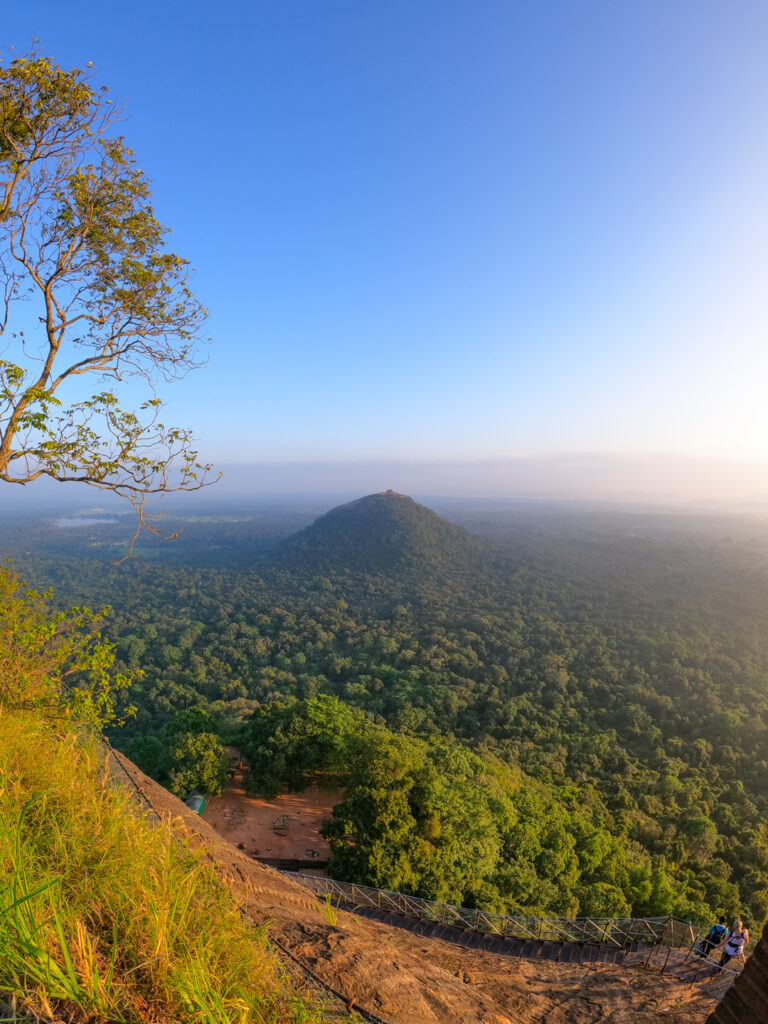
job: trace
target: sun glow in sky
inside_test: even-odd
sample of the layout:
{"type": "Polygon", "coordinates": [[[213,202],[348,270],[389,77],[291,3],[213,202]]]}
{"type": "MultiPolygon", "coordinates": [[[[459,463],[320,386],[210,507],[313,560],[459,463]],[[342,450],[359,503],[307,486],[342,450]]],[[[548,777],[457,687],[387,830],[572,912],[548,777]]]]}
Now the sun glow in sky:
{"type": "MultiPolygon", "coordinates": [[[[222,462],[389,460],[473,461],[598,456],[637,465],[653,453],[676,459],[729,460],[746,467],[744,493],[768,492],[768,203],[768,6],[761,0],[646,0],[543,0],[534,4],[504,0],[351,0],[211,3],[137,0],[129,5],[41,0],[28,7],[4,5],[1,42],[23,52],[36,35],[43,50],[67,66],[93,61],[103,82],[129,106],[125,133],[154,183],[157,214],[173,230],[172,245],[196,267],[195,289],[211,310],[208,366],[168,389],[168,420],[193,427],[205,458],[222,462]]],[[[700,496],[717,496],[716,473],[700,496]]]]}

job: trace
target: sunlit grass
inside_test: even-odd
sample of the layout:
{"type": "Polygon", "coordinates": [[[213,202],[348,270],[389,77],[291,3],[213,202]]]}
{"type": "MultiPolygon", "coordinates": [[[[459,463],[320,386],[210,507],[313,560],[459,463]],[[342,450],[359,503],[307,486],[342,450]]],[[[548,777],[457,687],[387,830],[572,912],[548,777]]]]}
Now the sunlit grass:
{"type": "Polygon", "coordinates": [[[262,931],[246,924],[207,866],[174,841],[169,824],[154,825],[141,817],[127,795],[108,783],[96,742],[22,714],[0,712],[0,996],[15,997],[17,1004],[41,1014],[75,1021],[156,1022],[194,1021],[203,1024],[278,1024],[322,1020],[322,1012],[300,1004],[268,947],[262,931]]]}

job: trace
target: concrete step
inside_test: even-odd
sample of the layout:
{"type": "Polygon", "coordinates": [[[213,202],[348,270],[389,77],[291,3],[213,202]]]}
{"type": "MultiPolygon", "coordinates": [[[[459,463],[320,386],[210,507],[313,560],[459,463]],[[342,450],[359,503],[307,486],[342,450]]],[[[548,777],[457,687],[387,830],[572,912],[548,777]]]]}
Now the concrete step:
{"type": "Polygon", "coordinates": [[[507,952],[506,940],[499,936],[490,936],[485,948],[492,952],[501,953],[503,954],[507,952]]]}
{"type": "Polygon", "coordinates": [[[542,944],[541,955],[541,959],[552,960],[557,960],[561,954],[562,948],[562,943],[551,941],[546,941],[542,944]]]}
{"type": "Polygon", "coordinates": [[[433,926],[432,922],[420,920],[416,920],[411,924],[409,924],[409,929],[416,934],[425,935],[431,935],[433,926]]]}

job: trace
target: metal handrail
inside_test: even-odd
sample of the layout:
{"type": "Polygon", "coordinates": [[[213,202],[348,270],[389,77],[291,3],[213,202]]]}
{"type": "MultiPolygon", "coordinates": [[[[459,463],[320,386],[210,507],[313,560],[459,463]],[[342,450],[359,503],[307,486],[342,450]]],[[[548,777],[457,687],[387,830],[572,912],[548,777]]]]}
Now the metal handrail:
{"type": "Polygon", "coordinates": [[[331,895],[358,906],[368,906],[390,910],[407,917],[462,926],[481,933],[541,940],[570,941],[575,943],[594,942],[620,948],[637,941],[652,945],[678,946],[677,926],[684,926],[687,942],[695,936],[691,923],[671,915],[645,918],[558,918],[504,915],[432,901],[409,895],[312,875],[288,872],[280,872],[304,887],[322,896],[331,895]]]}
{"type": "MultiPolygon", "coordinates": [[[[700,937],[695,931],[691,922],[673,916],[642,918],[581,918],[571,919],[524,917],[497,914],[435,902],[408,895],[323,877],[280,871],[284,875],[314,893],[324,896],[335,896],[340,900],[354,905],[391,909],[404,916],[442,923],[460,923],[476,932],[539,941],[569,941],[582,945],[586,942],[622,949],[633,943],[641,943],[649,949],[649,961],[657,948],[667,948],[663,974],[672,955],[682,964],[689,960],[700,937]],[[581,938],[574,936],[581,930],[581,938]],[[621,943],[615,936],[623,937],[621,943]]],[[[720,976],[730,983],[740,972],[731,967],[721,966],[711,955],[702,957],[690,985],[694,983],[705,965],[715,969],[715,977],[720,976]]]]}

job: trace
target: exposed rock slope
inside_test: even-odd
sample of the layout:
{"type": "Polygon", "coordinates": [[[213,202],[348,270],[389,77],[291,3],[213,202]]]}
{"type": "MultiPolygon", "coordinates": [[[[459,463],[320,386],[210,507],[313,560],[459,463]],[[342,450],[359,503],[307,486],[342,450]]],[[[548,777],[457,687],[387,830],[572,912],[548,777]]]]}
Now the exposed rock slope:
{"type": "Polygon", "coordinates": [[[675,1024],[702,1024],[715,1005],[706,986],[689,987],[673,978],[660,977],[658,971],[594,965],[564,964],[520,961],[487,952],[468,950],[437,939],[427,939],[380,923],[366,921],[339,910],[336,917],[292,881],[240,853],[183,804],[121,756],[122,763],[158,812],[170,818],[188,836],[191,846],[203,850],[234,897],[256,922],[268,925],[270,935],[345,997],[397,1024],[616,1024],[657,1024],[659,1015],[675,1024]]]}

